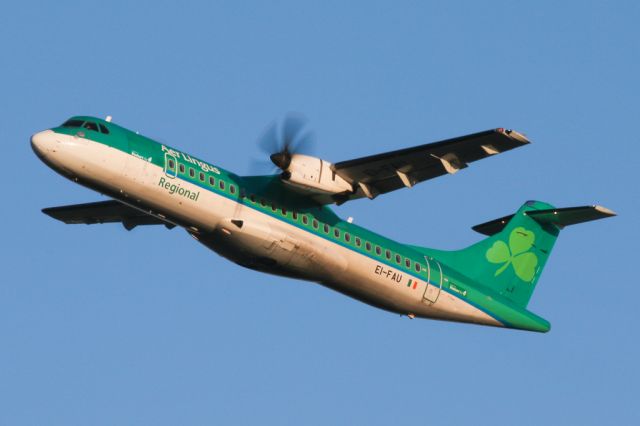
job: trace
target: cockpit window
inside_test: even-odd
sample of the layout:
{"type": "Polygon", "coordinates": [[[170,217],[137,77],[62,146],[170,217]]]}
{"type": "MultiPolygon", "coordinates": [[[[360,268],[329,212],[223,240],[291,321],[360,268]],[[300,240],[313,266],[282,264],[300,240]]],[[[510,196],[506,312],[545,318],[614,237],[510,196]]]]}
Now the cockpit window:
{"type": "Polygon", "coordinates": [[[62,124],[62,127],[68,127],[72,128],[77,127],[82,127],[82,124],[85,122],[82,120],[74,119],[70,119],[68,120],[62,124]]]}
{"type": "Polygon", "coordinates": [[[84,123],[83,127],[89,130],[98,131],[98,127],[96,123],[88,121],[84,123]]]}
{"type": "Polygon", "coordinates": [[[104,134],[109,134],[109,131],[107,127],[102,124],[99,124],[100,132],[104,134]]]}

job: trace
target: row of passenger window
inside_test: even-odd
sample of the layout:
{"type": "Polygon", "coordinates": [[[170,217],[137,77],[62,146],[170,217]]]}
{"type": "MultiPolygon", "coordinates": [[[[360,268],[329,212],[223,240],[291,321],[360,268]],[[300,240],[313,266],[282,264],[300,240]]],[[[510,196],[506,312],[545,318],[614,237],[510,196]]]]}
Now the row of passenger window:
{"type": "MultiPolygon", "coordinates": [[[[207,182],[212,187],[216,187],[216,178],[213,176],[206,176],[204,172],[200,171],[201,172],[197,172],[198,178],[203,183],[207,182]]],[[[183,164],[179,163],[178,166],[179,173],[184,175],[187,174],[187,167],[183,164]]],[[[196,177],[196,170],[190,166],[188,169],[188,177],[195,179],[196,177]]],[[[224,180],[218,178],[217,184],[218,188],[225,191],[226,185],[224,180]]],[[[168,170],[175,170],[175,161],[172,159],[168,159],[168,170]]],[[[237,190],[236,186],[231,184],[228,187],[229,192],[232,194],[236,194],[237,190]]]]}
{"type": "MultiPolygon", "coordinates": [[[[359,248],[363,247],[368,252],[373,252],[378,256],[382,257],[384,251],[384,257],[389,260],[394,260],[399,265],[404,264],[406,268],[411,269],[412,265],[416,272],[420,272],[422,268],[420,263],[414,262],[408,258],[403,258],[400,254],[394,253],[390,249],[385,249],[368,241],[363,241],[359,236],[352,236],[349,232],[344,232],[337,228],[332,228],[326,223],[320,223],[314,216],[310,219],[308,215],[292,211],[291,218],[295,221],[300,222],[308,227],[309,223],[314,230],[321,230],[328,235],[332,235],[337,239],[343,238],[345,242],[352,244],[359,248]]],[[[287,209],[283,207],[279,208],[274,202],[269,203],[260,197],[259,202],[254,194],[250,194],[248,198],[252,203],[257,204],[264,208],[270,207],[273,212],[277,212],[286,217],[288,216],[287,209]]],[[[245,197],[241,190],[241,198],[245,197]]]]}
{"type": "MultiPolygon", "coordinates": [[[[315,218],[309,219],[309,215],[291,211],[291,218],[295,221],[300,222],[307,227],[310,223],[313,229],[318,230],[322,229],[325,234],[332,235],[339,240],[342,236],[345,242],[352,244],[359,248],[363,248],[368,252],[374,252],[377,256],[382,257],[384,251],[384,257],[388,260],[394,260],[399,265],[404,264],[407,269],[411,269],[412,265],[416,272],[420,272],[422,268],[419,262],[414,262],[408,258],[403,258],[400,254],[394,253],[388,249],[384,249],[367,241],[363,241],[360,237],[354,236],[347,232],[342,233],[340,229],[334,227],[332,232],[331,227],[325,223],[321,223],[315,218]]],[[[269,203],[263,198],[258,199],[255,194],[250,194],[248,198],[252,204],[258,204],[263,208],[270,208],[274,212],[278,212],[283,216],[288,217],[288,212],[285,207],[280,207],[272,202],[269,203]]],[[[206,176],[204,172],[197,172],[198,178],[201,182],[207,182],[212,187],[216,187],[216,180],[214,176],[206,176]]],[[[178,164],[179,174],[186,174],[187,169],[184,164],[178,164]]],[[[196,172],[194,168],[188,167],[188,174],[190,178],[196,178],[196,172]]],[[[227,187],[231,194],[236,194],[237,190],[235,185],[231,184],[227,187]]],[[[218,179],[217,184],[219,189],[225,190],[225,181],[218,179]]],[[[169,159],[169,169],[175,170],[175,165],[174,160],[169,159]]],[[[246,198],[245,192],[241,188],[240,193],[241,198],[246,198]]]]}

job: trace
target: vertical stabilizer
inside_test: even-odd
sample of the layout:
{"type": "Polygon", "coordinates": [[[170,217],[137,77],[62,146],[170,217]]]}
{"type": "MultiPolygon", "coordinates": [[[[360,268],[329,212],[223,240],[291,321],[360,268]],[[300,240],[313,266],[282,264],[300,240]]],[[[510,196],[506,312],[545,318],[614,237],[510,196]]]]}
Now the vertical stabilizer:
{"type": "Polygon", "coordinates": [[[599,206],[577,207],[558,209],[546,203],[537,201],[527,201],[515,214],[476,226],[472,229],[489,236],[489,237],[467,248],[457,251],[447,251],[429,250],[429,254],[477,282],[490,288],[522,307],[526,307],[561,229],[565,226],[616,215],[611,211],[599,206]]]}

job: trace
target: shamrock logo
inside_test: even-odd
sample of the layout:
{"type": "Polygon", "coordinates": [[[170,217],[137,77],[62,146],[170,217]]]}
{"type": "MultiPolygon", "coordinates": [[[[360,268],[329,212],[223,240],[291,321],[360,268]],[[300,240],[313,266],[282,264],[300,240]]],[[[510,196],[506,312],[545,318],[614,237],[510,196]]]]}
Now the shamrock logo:
{"type": "Polygon", "coordinates": [[[522,227],[517,227],[510,233],[509,240],[509,245],[500,240],[496,241],[486,253],[486,258],[490,263],[503,264],[495,273],[496,277],[506,270],[509,265],[512,265],[517,276],[523,281],[530,282],[533,280],[538,262],[536,254],[528,251],[534,246],[535,237],[534,233],[522,227]]]}

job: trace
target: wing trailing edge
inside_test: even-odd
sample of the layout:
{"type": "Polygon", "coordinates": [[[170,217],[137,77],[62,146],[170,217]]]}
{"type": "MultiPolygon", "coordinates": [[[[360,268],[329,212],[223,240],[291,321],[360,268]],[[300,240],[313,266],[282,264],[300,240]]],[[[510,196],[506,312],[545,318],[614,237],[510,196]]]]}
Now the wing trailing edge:
{"type": "Polygon", "coordinates": [[[372,199],[376,196],[403,188],[410,188],[421,182],[444,175],[456,173],[475,161],[493,156],[531,143],[525,135],[516,131],[502,128],[498,128],[441,141],[369,156],[336,163],[331,166],[333,172],[355,188],[353,193],[337,194],[333,200],[339,204],[351,200],[366,197],[372,199]]]}

